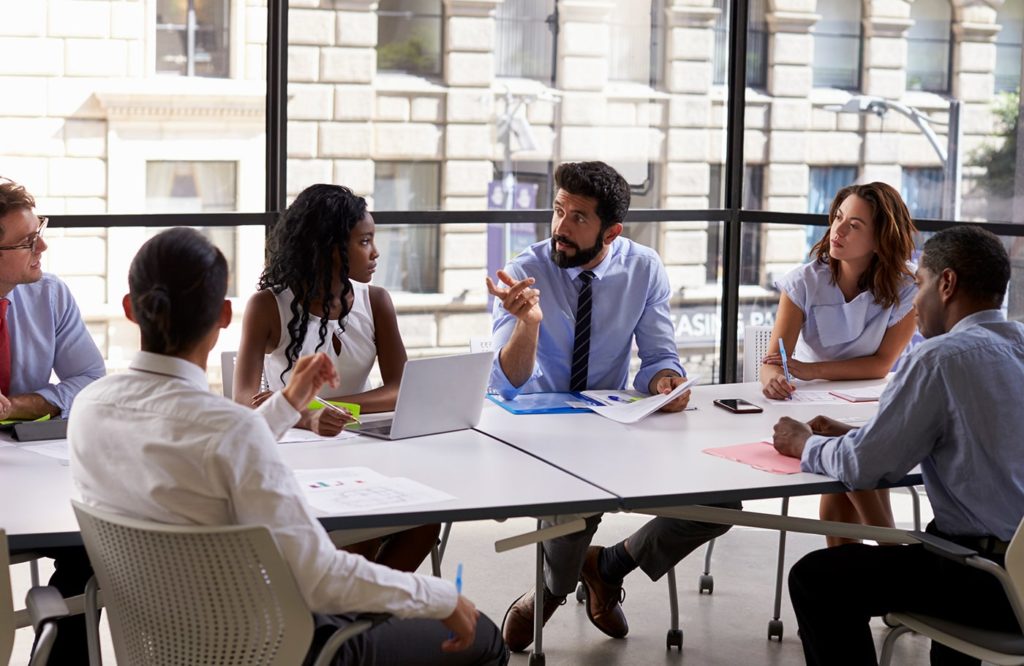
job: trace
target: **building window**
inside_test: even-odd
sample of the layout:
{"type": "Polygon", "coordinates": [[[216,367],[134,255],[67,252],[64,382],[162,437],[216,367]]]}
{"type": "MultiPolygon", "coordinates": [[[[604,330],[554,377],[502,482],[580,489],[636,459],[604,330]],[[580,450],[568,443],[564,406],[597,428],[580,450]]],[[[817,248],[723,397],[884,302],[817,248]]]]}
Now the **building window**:
{"type": "MultiPolygon", "coordinates": [[[[184,214],[230,212],[237,211],[237,166],[236,162],[220,161],[216,162],[152,161],[146,163],[146,213],[175,213],[184,214]]],[[[198,230],[222,251],[228,263],[229,271],[228,296],[238,296],[236,266],[237,238],[236,229],[231,227],[207,227],[198,230]]],[[[161,229],[153,229],[150,235],[156,235],[161,229]]]]}
{"type": "Polygon", "coordinates": [[[949,93],[952,7],[949,0],[915,0],[911,6],[911,17],[913,24],[907,34],[907,89],[941,93],[949,93]]]}
{"type": "MultiPolygon", "coordinates": [[[[740,284],[752,284],[756,285],[761,283],[761,260],[763,240],[762,225],[756,224],[742,224],[741,232],[740,284]]],[[[743,180],[743,208],[749,210],[763,210],[763,165],[745,165],[743,180]]],[[[706,271],[708,282],[717,282],[720,277],[722,248],[720,236],[725,225],[721,223],[709,223],[708,228],[706,271]]],[[[722,208],[724,203],[724,167],[720,164],[711,164],[710,172],[709,208],[714,209],[722,208]]]]}
{"type": "Polygon", "coordinates": [[[505,0],[498,7],[496,15],[496,38],[495,59],[497,76],[533,79],[552,84],[555,79],[554,53],[557,30],[557,18],[554,0],[505,0]]]}
{"type": "MultiPolygon", "coordinates": [[[[749,0],[748,13],[746,81],[748,87],[765,88],[767,80],[768,46],[768,31],[766,13],[766,0],[749,0]]],[[[713,58],[714,76],[714,84],[723,84],[727,83],[729,55],[728,51],[729,11],[731,0],[714,0],[714,7],[719,9],[714,30],[715,36],[715,50],[713,58]]]]}
{"type": "Polygon", "coordinates": [[[943,169],[938,167],[926,168],[908,168],[904,167],[903,173],[901,194],[908,208],[912,218],[926,218],[937,219],[941,217],[943,196],[943,186],[944,176],[943,169]]]}
{"type": "MultiPolygon", "coordinates": [[[[810,166],[810,186],[807,213],[827,215],[831,204],[837,192],[844,187],[855,183],[857,178],[857,166],[810,166]]],[[[806,247],[807,253],[819,241],[824,232],[823,227],[810,226],[806,227],[806,247]]]]}
{"type": "Polygon", "coordinates": [[[170,73],[186,76],[219,77],[224,78],[229,77],[229,41],[230,9],[228,0],[158,0],[156,24],[156,70],[160,73],[170,73]]]}
{"type": "MultiPolygon", "coordinates": [[[[438,289],[439,228],[437,224],[377,226],[376,242],[380,255],[375,282],[388,290],[421,293],[435,293],[438,289]]],[[[374,208],[381,211],[439,210],[440,192],[440,164],[435,162],[377,162],[375,166],[374,208]]]]}
{"type": "Polygon", "coordinates": [[[637,0],[629,3],[615,3],[611,11],[609,28],[610,34],[608,53],[609,80],[633,82],[654,85],[658,78],[657,53],[661,50],[660,40],[656,37],[661,30],[661,23],[658,19],[659,13],[657,9],[660,4],[657,0],[637,0]]]}
{"type": "Polygon", "coordinates": [[[380,0],[378,11],[378,36],[377,59],[378,69],[382,71],[401,72],[422,76],[439,76],[441,72],[442,12],[440,0],[380,0]]]}
{"type": "Polygon", "coordinates": [[[860,1],[842,0],[818,0],[817,11],[822,17],[814,28],[814,47],[813,86],[818,87],[857,90],[860,86],[861,50],[861,5],[860,1]]]}
{"type": "Polygon", "coordinates": [[[1001,26],[996,42],[995,92],[1011,92],[1020,88],[1021,82],[1022,43],[1024,43],[1024,2],[1006,2],[999,11],[997,21],[1001,26]]]}

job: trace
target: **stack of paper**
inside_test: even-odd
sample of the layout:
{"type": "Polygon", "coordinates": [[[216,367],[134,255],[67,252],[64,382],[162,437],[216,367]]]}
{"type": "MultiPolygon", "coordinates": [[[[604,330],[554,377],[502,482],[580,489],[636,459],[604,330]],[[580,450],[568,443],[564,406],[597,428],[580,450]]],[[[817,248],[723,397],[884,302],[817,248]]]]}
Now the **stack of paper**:
{"type": "Polygon", "coordinates": [[[611,405],[591,406],[590,409],[595,413],[620,423],[629,424],[638,422],[671,401],[696,384],[700,377],[694,376],[678,386],[668,394],[660,394],[630,402],[616,403],[611,405]]]}
{"type": "Polygon", "coordinates": [[[848,389],[840,391],[830,391],[831,395],[850,402],[870,402],[879,400],[886,384],[856,389],[848,389]]]}

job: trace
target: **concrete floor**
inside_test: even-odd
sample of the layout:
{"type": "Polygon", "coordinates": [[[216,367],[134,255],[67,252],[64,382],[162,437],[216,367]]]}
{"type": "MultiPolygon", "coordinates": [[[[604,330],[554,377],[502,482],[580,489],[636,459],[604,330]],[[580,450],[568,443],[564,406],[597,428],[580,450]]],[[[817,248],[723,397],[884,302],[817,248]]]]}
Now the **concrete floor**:
{"type": "MultiPolygon", "coordinates": [[[[572,600],[554,614],[545,631],[546,664],[553,666],[588,664],[610,666],[671,664],[710,665],[802,665],[804,661],[788,596],[782,602],[783,642],[767,641],[767,624],[771,616],[774,591],[777,533],[736,527],[717,542],[713,557],[714,594],[700,596],[697,591],[703,560],[703,548],[677,567],[684,646],[682,653],[664,648],[669,619],[667,586],[664,581],[653,583],[638,571],[627,578],[624,608],[630,623],[630,634],[626,640],[609,639],[590,624],[583,607],[572,600]]],[[[464,593],[498,624],[508,605],[519,595],[532,586],[534,554],[532,547],[501,554],[494,553],[494,540],[532,529],[533,520],[518,519],[499,523],[493,521],[455,524],[443,567],[445,576],[452,577],[458,561],[464,564],[464,593]]],[[[608,546],[627,536],[646,519],[641,516],[618,514],[605,516],[594,543],[608,546]]],[[[895,663],[910,666],[928,664],[928,641],[912,635],[901,638],[895,663]]],[[[790,534],[786,559],[790,565],[806,552],[824,546],[823,537],[790,534]]],[[[911,527],[911,505],[907,493],[893,492],[893,504],[898,523],[903,527],[911,527]]],[[[30,631],[20,630],[11,664],[27,664],[32,638],[30,631]]],[[[15,600],[21,600],[28,585],[28,566],[13,567],[15,600]]],[[[816,517],[817,497],[793,500],[791,514],[816,517]]],[[[778,512],[778,500],[745,503],[748,510],[778,512]]],[[[115,664],[107,630],[103,626],[105,664],[115,664]]],[[[876,619],[874,634],[879,647],[887,629],[876,619]]],[[[529,662],[527,654],[513,656],[512,665],[524,666],[529,662]]],[[[931,519],[925,502],[923,520],[931,519]]]]}

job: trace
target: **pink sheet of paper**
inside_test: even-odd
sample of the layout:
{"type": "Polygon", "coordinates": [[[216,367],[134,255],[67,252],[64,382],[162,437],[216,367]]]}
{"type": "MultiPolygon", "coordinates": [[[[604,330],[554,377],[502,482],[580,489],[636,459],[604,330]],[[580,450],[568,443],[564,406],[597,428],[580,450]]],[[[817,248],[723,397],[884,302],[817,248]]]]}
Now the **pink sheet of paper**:
{"type": "Polygon", "coordinates": [[[762,441],[753,443],[735,445],[724,447],[704,449],[703,452],[711,455],[746,464],[763,471],[779,474],[792,474],[800,472],[800,460],[783,455],[777,452],[771,443],[762,441]]]}

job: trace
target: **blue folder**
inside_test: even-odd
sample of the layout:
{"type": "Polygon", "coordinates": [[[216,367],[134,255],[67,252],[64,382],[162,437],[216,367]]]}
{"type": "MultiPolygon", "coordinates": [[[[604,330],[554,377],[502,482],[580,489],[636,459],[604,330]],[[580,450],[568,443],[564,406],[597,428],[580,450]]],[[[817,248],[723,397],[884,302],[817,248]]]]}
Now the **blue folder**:
{"type": "Polygon", "coordinates": [[[570,407],[567,403],[569,401],[591,403],[595,405],[601,404],[578,393],[564,392],[550,392],[548,393],[534,393],[520,394],[510,400],[506,400],[499,395],[491,394],[487,396],[491,401],[513,414],[558,414],[591,413],[590,409],[570,407]]]}

